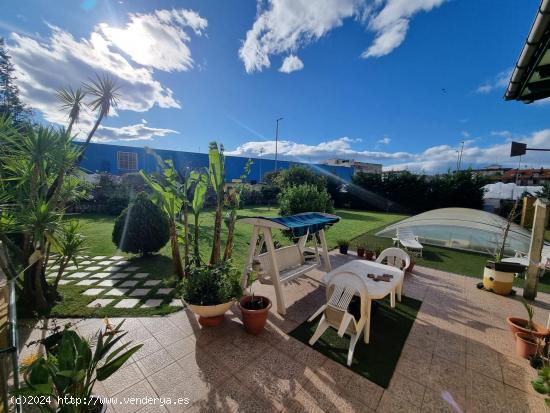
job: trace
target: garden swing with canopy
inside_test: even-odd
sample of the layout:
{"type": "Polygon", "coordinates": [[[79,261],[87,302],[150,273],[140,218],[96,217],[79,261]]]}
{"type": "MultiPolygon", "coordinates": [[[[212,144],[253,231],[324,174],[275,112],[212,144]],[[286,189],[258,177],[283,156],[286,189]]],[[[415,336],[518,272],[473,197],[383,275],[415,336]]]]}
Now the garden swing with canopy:
{"type": "Polygon", "coordinates": [[[330,271],[331,267],[325,235],[324,228],[338,222],[341,218],[331,214],[315,212],[309,212],[289,216],[279,217],[252,217],[239,219],[238,222],[253,225],[253,229],[242,277],[243,288],[247,286],[249,274],[254,271],[253,266],[254,261],[259,261],[265,276],[260,279],[261,282],[271,282],[275,289],[277,304],[277,311],[284,316],[286,312],[286,307],[282,287],[285,284],[305,274],[321,265],[321,254],[325,270],[330,271]],[[276,249],[273,242],[272,229],[277,229],[291,232],[294,238],[299,238],[295,244],[276,249]],[[311,234],[315,242],[313,260],[304,256],[307,240],[311,234]],[[259,253],[265,245],[267,252],[259,253]],[[318,250],[320,242],[321,251],[318,250]]]}

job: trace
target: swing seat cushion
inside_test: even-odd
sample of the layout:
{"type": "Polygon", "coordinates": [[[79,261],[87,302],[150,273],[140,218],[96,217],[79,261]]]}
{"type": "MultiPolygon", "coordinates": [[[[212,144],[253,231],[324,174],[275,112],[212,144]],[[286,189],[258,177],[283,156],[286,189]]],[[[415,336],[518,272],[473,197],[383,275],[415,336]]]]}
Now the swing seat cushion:
{"type": "MultiPolygon", "coordinates": [[[[291,245],[275,250],[275,254],[279,271],[280,281],[284,283],[301,276],[310,271],[318,267],[318,263],[316,261],[312,262],[305,262],[299,247],[296,245],[291,245]]],[[[264,272],[272,275],[272,268],[271,257],[268,251],[257,257],[260,262],[264,272]]]]}

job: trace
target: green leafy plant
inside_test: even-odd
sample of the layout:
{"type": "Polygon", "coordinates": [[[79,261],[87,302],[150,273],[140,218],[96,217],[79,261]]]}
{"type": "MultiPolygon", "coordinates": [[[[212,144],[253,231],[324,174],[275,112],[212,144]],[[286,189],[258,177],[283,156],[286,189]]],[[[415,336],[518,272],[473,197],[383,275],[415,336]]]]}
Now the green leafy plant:
{"type": "Polygon", "coordinates": [[[135,199],[117,218],[114,225],[112,236],[112,240],[119,249],[125,252],[144,254],[143,255],[158,251],[167,243],[170,237],[169,223],[167,217],[158,206],[151,201],[145,192],[140,192],[135,199]]]}
{"type": "Polygon", "coordinates": [[[280,215],[291,215],[306,212],[321,212],[332,213],[334,209],[331,197],[325,189],[320,190],[317,186],[307,184],[301,184],[303,185],[294,186],[286,188],[279,196],[280,210],[280,215]]]}
{"type": "Polygon", "coordinates": [[[526,302],[528,301],[522,300],[522,303],[528,315],[528,322],[525,328],[529,330],[533,330],[533,323],[534,311],[534,307],[531,305],[526,302]]]}
{"type": "Polygon", "coordinates": [[[68,264],[71,262],[75,265],[77,265],[76,256],[84,253],[86,249],[86,241],[80,230],[80,226],[78,221],[69,221],[61,230],[57,240],[56,247],[60,257],[54,262],[59,265],[59,267],[53,285],[54,290],[57,290],[59,282],[68,264]]]}
{"type": "Polygon", "coordinates": [[[348,240],[343,239],[339,239],[338,241],[337,239],[337,245],[340,247],[349,247],[350,243],[348,240]]]}
{"type": "MultiPolygon", "coordinates": [[[[544,367],[538,370],[538,377],[532,381],[532,386],[534,390],[541,394],[546,395],[550,394],[550,367],[544,367]]],[[[546,405],[550,408],[550,398],[546,397],[545,400],[546,405]]]]}
{"type": "Polygon", "coordinates": [[[223,261],[214,266],[208,265],[194,266],[190,269],[189,276],[182,281],[182,297],[184,301],[190,304],[201,305],[215,305],[228,302],[241,296],[242,292],[240,281],[240,273],[232,266],[230,261],[223,261]]]}
{"type": "Polygon", "coordinates": [[[35,356],[27,365],[23,365],[24,381],[26,385],[14,394],[28,396],[44,396],[50,403],[37,405],[41,412],[78,413],[86,413],[98,410],[92,397],[94,384],[98,381],[104,381],[121,368],[128,359],[141,348],[142,344],[131,347],[131,342],[122,343],[122,339],[127,333],[121,331],[121,327],[124,321],[114,327],[107,322],[105,328],[97,333],[97,340],[93,351],[89,341],[81,337],[74,331],[68,329],[52,334],[41,341],[46,350],[46,354],[41,357],[35,356]],[[81,403],[59,403],[58,400],[73,397],[81,403]]]}

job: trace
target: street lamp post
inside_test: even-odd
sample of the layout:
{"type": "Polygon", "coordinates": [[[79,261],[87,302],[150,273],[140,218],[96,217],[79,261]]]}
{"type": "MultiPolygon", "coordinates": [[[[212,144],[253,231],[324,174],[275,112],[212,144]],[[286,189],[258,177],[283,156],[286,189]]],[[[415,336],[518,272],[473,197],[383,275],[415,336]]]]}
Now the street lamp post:
{"type": "Polygon", "coordinates": [[[279,125],[279,121],[283,120],[282,116],[281,118],[276,119],[276,135],[275,139],[276,143],[275,152],[275,172],[277,172],[278,153],[278,143],[279,125]]]}
{"type": "Polygon", "coordinates": [[[262,157],[264,150],[263,145],[259,150],[259,183],[263,182],[262,181],[262,157]]]}

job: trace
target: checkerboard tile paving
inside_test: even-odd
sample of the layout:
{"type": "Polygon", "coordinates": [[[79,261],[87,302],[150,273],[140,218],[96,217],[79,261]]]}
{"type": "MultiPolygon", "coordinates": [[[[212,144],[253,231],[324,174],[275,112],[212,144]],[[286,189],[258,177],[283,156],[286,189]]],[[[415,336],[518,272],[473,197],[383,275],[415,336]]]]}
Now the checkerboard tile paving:
{"type": "MultiPolygon", "coordinates": [[[[82,295],[92,298],[86,307],[94,308],[111,306],[117,308],[153,308],[168,305],[172,307],[182,307],[181,300],[173,298],[173,288],[163,287],[162,280],[154,278],[154,274],[147,272],[122,256],[109,257],[105,256],[82,256],[77,258],[78,265],[73,265],[66,269],[59,284],[64,285],[77,286],[82,288],[82,295]]],[[[56,266],[49,267],[48,279],[53,280],[57,274],[56,266]]]]}

